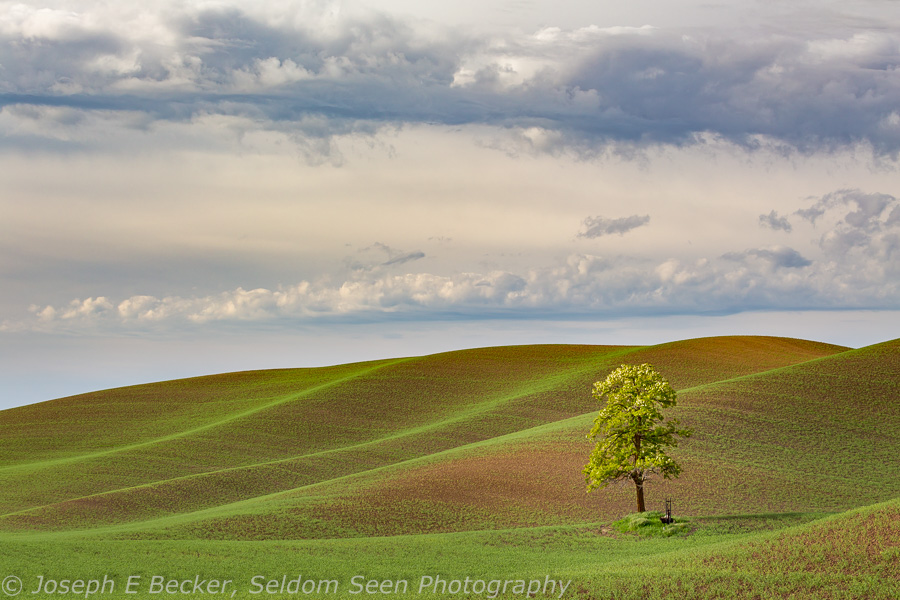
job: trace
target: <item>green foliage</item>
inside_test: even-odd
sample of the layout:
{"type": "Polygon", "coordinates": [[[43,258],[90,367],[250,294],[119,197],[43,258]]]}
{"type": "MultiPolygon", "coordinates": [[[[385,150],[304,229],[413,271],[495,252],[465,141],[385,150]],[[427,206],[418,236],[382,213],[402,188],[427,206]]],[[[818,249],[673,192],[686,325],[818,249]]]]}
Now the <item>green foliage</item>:
{"type": "Polygon", "coordinates": [[[594,383],[593,396],[599,401],[606,399],[606,405],[599,413],[588,436],[592,440],[599,439],[583,471],[590,491],[624,479],[631,479],[637,485],[639,510],[643,512],[642,485],[651,474],[659,474],[667,479],[679,476],[681,468],[666,452],[666,448],[678,446],[678,436],[687,437],[692,433],[687,429],[679,429],[677,418],[665,422],[660,409],[676,406],[677,394],[665,378],[647,363],[638,366],[622,365],[603,381],[594,383]]]}

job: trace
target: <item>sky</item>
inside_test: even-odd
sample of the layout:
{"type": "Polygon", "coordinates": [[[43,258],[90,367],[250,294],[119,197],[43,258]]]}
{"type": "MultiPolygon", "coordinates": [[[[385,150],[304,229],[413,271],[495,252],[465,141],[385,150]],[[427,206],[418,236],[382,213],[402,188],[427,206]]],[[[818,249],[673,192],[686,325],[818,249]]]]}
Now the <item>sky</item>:
{"type": "Polygon", "coordinates": [[[314,366],[491,345],[535,343],[648,344],[708,335],[749,334],[784,335],[859,347],[900,336],[900,2],[706,1],[701,2],[489,0],[430,3],[408,0],[62,1],[0,3],[0,409],[97,389],[234,370],[314,366]]]}

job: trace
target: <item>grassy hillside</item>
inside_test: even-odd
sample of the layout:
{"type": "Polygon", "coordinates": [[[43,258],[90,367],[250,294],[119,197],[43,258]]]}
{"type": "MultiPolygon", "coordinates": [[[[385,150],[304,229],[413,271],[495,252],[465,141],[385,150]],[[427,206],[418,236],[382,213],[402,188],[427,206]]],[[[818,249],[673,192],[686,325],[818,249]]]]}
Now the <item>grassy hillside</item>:
{"type": "MultiPolygon", "coordinates": [[[[814,522],[777,531],[749,535],[739,540],[728,540],[697,548],[678,549],[668,555],[631,561],[625,570],[621,564],[605,564],[583,575],[583,579],[592,581],[584,588],[593,597],[649,600],[682,597],[697,599],[730,598],[804,598],[817,599],[857,598],[889,600],[900,597],[900,498],[887,502],[852,510],[814,522]]],[[[712,528],[726,526],[725,519],[709,520],[712,528]]]]}
{"type": "MultiPolygon", "coordinates": [[[[683,390],[679,415],[696,433],[675,452],[685,466],[681,479],[649,485],[648,502],[660,508],[665,497],[674,497],[677,511],[690,515],[808,511],[832,512],[900,496],[896,457],[900,435],[900,349],[895,342],[788,367],[683,390]],[[859,388],[867,389],[872,399],[861,400],[859,388]]],[[[633,488],[627,485],[586,495],[580,470],[591,445],[584,438],[594,415],[589,413],[346,479],[309,486],[265,499],[265,503],[244,504],[201,515],[189,524],[166,524],[164,536],[267,539],[288,536],[383,535],[576,523],[615,518],[635,509],[633,488]]],[[[645,358],[651,350],[637,351],[645,358]]]]}
{"type": "MultiPolygon", "coordinates": [[[[653,347],[530,346],[482,349],[329,368],[241,373],[107,391],[4,412],[2,440],[8,462],[0,467],[0,481],[4,486],[0,527],[15,530],[77,529],[115,524],[152,531],[150,535],[252,539],[413,533],[584,521],[625,511],[627,493],[585,496],[579,472],[588,448],[584,435],[596,405],[588,393],[591,383],[622,362],[652,361],[678,386],[701,386],[833,354],[842,348],[781,338],[732,337],[691,340],[653,347]],[[39,460],[28,460],[32,442],[39,460]]],[[[700,488],[699,498],[716,491],[700,488]]]]}
{"type": "MultiPolygon", "coordinates": [[[[814,514],[741,515],[695,519],[690,535],[654,539],[618,533],[608,523],[387,537],[241,542],[193,540],[159,542],[106,540],[69,534],[20,538],[0,537],[0,564],[6,573],[15,573],[23,579],[30,598],[59,598],[52,594],[29,594],[39,577],[112,578],[121,588],[128,577],[141,577],[136,599],[161,597],[148,592],[148,581],[161,574],[177,581],[223,578],[233,580],[238,598],[260,597],[249,593],[254,578],[265,573],[265,581],[302,576],[306,579],[338,581],[345,598],[353,577],[410,582],[414,594],[424,578],[545,581],[549,577],[569,584],[563,597],[587,600],[624,600],[792,598],[796,600],[846,599],[894,600],[900,591],[900,501],[895,500],[827,517],[814,514]]],[[[425,593],[425,597],[460,598],[460,594],[425,593]]],[[[274,593],[263,597],[285,599],[298,595],[274,593]]],[[[498,594],[502,598],[522,598],[523,594],[498,594]]],[[[333,594],[311,594],[313,598],[337,597],[333,594]]],[[[209,595],[178,594],[187,598],[203,598],[209,595]]]]}
{"type": "Polygon", "coordinates": [[[896,588],[899,479],[896,459],[900,434],[900,340],[856,350],[793,339],[762,337],[724,337],[688,340],[649,347],[539,346],[488,348],[321,368],[244,372],[103,391],[0,412],[0,571],[30,576],[157,573],[188,577],[227,573],[246,582],[258,571],[311,573],[348,581],[355,575],[414,579],[424,574],[521,577],[550,572],[577,582],[566,594],[585,598],[744,597],[888,597],[896,588]],[[591,444],[584,438],[599,407],[590,396],[590,385],[621,363],[652,362],[679,390],[678,416],[696,432],[675,451],[685,470],[678,481],[652,483],[647,490],[651,509],[673,496],[677,514],[693,517],[690,535],[643,541],[618,533],[608,524],[633,510],[633,489],[627,486],[585,494],[581,471],[591,444]],[[822,521],[822,515],[872,505],[822,521]],[[838,567],[826,572],[816,561],[823,558],[838,567]],[[790,562],[807,566],[795,575],[790,562]]]}

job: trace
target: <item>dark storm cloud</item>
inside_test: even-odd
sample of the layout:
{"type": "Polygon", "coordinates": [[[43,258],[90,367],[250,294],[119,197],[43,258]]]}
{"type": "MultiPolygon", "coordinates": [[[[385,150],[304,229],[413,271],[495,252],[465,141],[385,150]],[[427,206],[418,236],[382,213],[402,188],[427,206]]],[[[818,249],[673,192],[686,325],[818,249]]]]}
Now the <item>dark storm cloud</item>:
{"type": "Polygon", "coordinates": [[[285,23],[275,25],[238,8],[216,8],[160,17],[172,40],[164,44],[110,30],[76,24],[37,34],[9,24],[0,31],[0,106],[68,107],[81,111],[136,111],[155,119],[188,122],[203,114],[226,114],[251,119],[257,126],[319,137],[355,132],[371,134],[384,124],[488,125],[512,129],[536,128],[556,133],[556,147],[587,151],[612,143],[682,145],[700,143],[711,135],[752,149],[763,143],[804,152],[827,151],[860,143],[870,145],[878,154],[895,155],[900,147],[900,78],[900,34],[886,29],[813,36],[775,36],[746,32],[738,36],[646,29],[608,31],[593,27],[570,32],[548,30],[498,43],[457,32],[425,33],[400,20],[382,15],[339,18],[326,27],[285,23]]]}
{"type": "Polygon", "coordinates": [[[613,135],[675,143],[690,142],[700,132],[712,132],[741,145],[754,145],[756,136],[768,136],[788,146],[812,151],[866,140],[885,152],[895,152],[899,137],[893,122],[899,87],[893,69],[900,59],[895,37],[882,33],[870,34],[857,41],[852,39],[818,40],[764,39],[731,40],[675,37],[665,34],[605,40],[593,58],[586,60],[573,74],[569,84],[579,89],[601,91],[607,110],[615,110],[620,128],[613,135]]]}
{"type": "Polygon", "coordinates": [[[650,220],[649,215],[632,215],[632,216],[620,218],[588,217],[583,222],[584,229],[578,233],[578,237],[589,238],[596,238],[613,234],[623,235],[628,232],[634,229],[647,224],[650,220]]]}

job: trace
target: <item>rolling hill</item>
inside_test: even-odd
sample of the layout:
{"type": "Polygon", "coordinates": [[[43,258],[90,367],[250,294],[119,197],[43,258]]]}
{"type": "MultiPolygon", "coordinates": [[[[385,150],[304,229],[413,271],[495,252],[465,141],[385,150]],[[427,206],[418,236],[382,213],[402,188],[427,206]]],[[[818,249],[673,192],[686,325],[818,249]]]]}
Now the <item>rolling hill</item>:
{"type": "MultiPolygon", "coordinates": [[[[230,542],[279,544],[272,557],[299,544],[318,544],[317,554],[359,540],[400,539],[404,548],[449,536],[475,536],[480,546],[516,539],[607,537],[603,524],[633,511],[633,489],[626,486],[586,494],[581,470],[591,445],[584,437],[599,407],[589,394],[591,384],[622,363],[652,362],[679,390],[678,417],[696,433],[675,451],[684,468],[681,479],[648,485],[648,506],[660,509],[663,498],[674,497],[676,513],[721,524],[732,515],[800,515],[776,518],[780,527],[878,503],[882,512],[894,514],[900,491],[897,457],[900,441],[900,339],[856,350],[787,338],[738,336],[687,340],[654,346],[520,346],[477,349],[322,368],[242,372],[102,391],[0,412],[0,539],[18,549],[26,559],[0,555],[10,565],[57,550],[92,547],[132,555],[117,544],[164,544],[203,555],[227,557],[240,554],[230,542]]],[[[708,565],[725,565],[746,550],[714,550],[708,565]]],[[[683,557],[714,539],[693,534],[683,557]]],[[[675,554],[671,564],[690,580],[675,554]]],[[[636,550],[626,544],[628,560],[634,562],[636,550]]],[[[620,582],[613,574],[595,580],[620,582]]],[[[883,548],[888,563],[897,557],[883,548]]]]}

